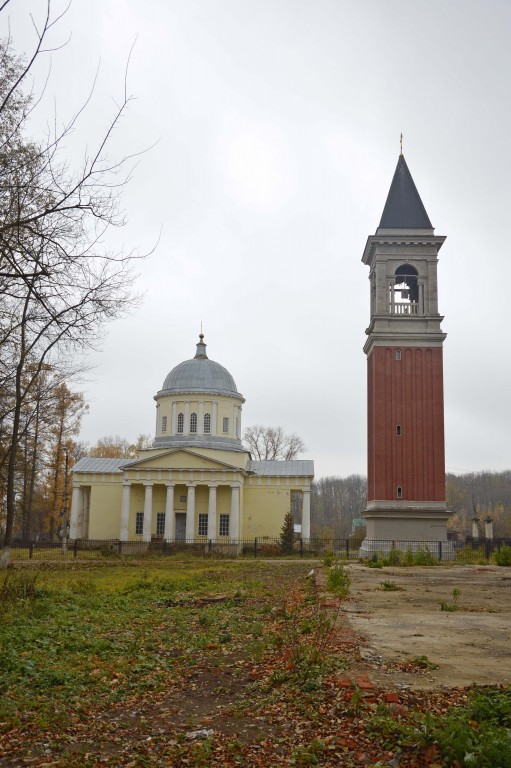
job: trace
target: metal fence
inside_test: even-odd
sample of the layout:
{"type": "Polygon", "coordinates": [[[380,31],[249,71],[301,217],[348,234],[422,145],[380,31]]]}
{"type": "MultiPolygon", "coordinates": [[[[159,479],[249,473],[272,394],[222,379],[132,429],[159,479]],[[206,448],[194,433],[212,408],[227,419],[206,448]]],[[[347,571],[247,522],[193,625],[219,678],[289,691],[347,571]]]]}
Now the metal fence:
{"type": "Polygon", "coordinates": [[[284,546],[280,538],[261,537],[248,540],[228,541],[199,539],[167,542],[157,538],[150,542],[134,541],[80,539],[67,542],[65,548],[62,543],[38,542],[15,542],[11,548],[11,559],[55,560],[64,558],[136,557],[186,555],[195,557],[252,558],[277,558],[281,557],[320,558],[331,555],[350,560],[361,559],[378,564],[402,565],[411,564],[432,564],[436,562],[491,563],[504,546],[511,547],[511,539],[476,539],[468,538],[464,541],[430,541],[364,540],[363,546],[349,539],[316,538],[306,539],[295,539],[292,546],[284,546]]]}

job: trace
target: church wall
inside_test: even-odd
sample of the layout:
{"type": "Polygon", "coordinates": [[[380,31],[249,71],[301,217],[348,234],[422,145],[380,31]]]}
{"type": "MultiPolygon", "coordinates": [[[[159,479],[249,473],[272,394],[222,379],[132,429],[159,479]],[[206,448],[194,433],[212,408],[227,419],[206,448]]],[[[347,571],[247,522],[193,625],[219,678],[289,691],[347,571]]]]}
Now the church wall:
{"type": "Polygon", "coordinates": [[[265,536],[274,537],[280,536],[285,516],[290,509],[290,489],[281,487],[261,486],[249,487],[245,486],[244,493],[244,523],[243,538],[248,539],[265,536]]]}
{"type": "Polygon", "coordinates": [[[94,539],[110,539],[119,537],[121,504],[122,490],[120,482],[110,482],[106,483],[91,483],[89,529],[89,538],[94,539]]]}

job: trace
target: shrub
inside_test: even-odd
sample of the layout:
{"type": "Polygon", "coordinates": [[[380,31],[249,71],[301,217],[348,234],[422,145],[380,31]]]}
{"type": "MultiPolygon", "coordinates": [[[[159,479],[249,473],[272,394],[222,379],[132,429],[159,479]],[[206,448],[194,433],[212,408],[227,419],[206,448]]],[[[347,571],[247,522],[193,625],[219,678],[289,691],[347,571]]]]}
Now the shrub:
{"type": "Polygon", "coordinates": [[[495,554],[495,561],[498,566],[511,567],[511,546],[504,546],[495,554]]]}

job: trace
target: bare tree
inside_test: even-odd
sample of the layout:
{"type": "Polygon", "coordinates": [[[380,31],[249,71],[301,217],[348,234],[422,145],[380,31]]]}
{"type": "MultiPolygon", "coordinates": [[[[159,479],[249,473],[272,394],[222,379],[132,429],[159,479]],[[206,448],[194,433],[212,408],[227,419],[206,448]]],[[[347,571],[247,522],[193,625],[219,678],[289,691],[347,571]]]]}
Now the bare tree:
{"type": "Polygon", "coordinates": [[[259,425],[254,425],[246,429],[243,436],[243,439],[248,449],[257,460],[290,460],[295,459],[298,455],[306,450],[305,445],[300,437],[294,433],[290,435],[286,435],[281,427],[266,427],[259,425]]]}
{"type": "MultiPolygon", "coordinates": [[[[66,157],[66,137],[74,130],[82,109],[61,128],[39,142],[26,138],[26,120],[35,103],[22,87],[36,57],[44,53],[44,42],[59,17],[52,17],[51,2],[47,0],[45,16],[37,32],[32,54],[26,62],[13,53],[11,40],[0,42],[0,296],[0,417],[3,437],[8,453],[6,488],[6,523],[0,568],[7,566],[14,522],[16,457],[23,432],[22,412],[44,367],[50,365],[67,377],[82,366],[79,356],[97,343],[106,321],[134,308],[137,300],[133,295],[133,253],[111,253],[102,243],[107,228],[124,225],[125,221],[119,210],[119,194],[129,175],[128,156],[109,162],[106,152],[114,129],[129,104],[125,83],[122,97],[96,148],[87,153],[79,169],[71,168],[66,157]]],[[[5,13],[6,3],[2,3],[0,13],[5,13]]]]}

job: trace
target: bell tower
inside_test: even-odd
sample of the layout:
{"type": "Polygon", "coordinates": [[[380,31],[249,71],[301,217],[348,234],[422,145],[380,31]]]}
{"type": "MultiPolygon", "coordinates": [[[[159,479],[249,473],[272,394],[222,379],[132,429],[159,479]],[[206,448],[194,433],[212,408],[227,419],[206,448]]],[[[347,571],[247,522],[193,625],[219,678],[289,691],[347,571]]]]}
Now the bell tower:
{"type": "Polygon", "coordinates": [[[364,351],[367,356],[368,390],[368,505],[364,513],[367,523],[367,536],[362,545],[362,552],[379,548],[374,542],[379,540],[414,541],[442,541],[447,539],[446,523],[449,516],[445,499],[444,411],[443,398],[443,343],[446,337],[441,328],[442,317],[438,310],[437,264],[439,251],[446,237],[436,235],[404,158],[401,153],[376,234],[368,237],[362,260],[370,269],[370,319],[364,351]]]}

